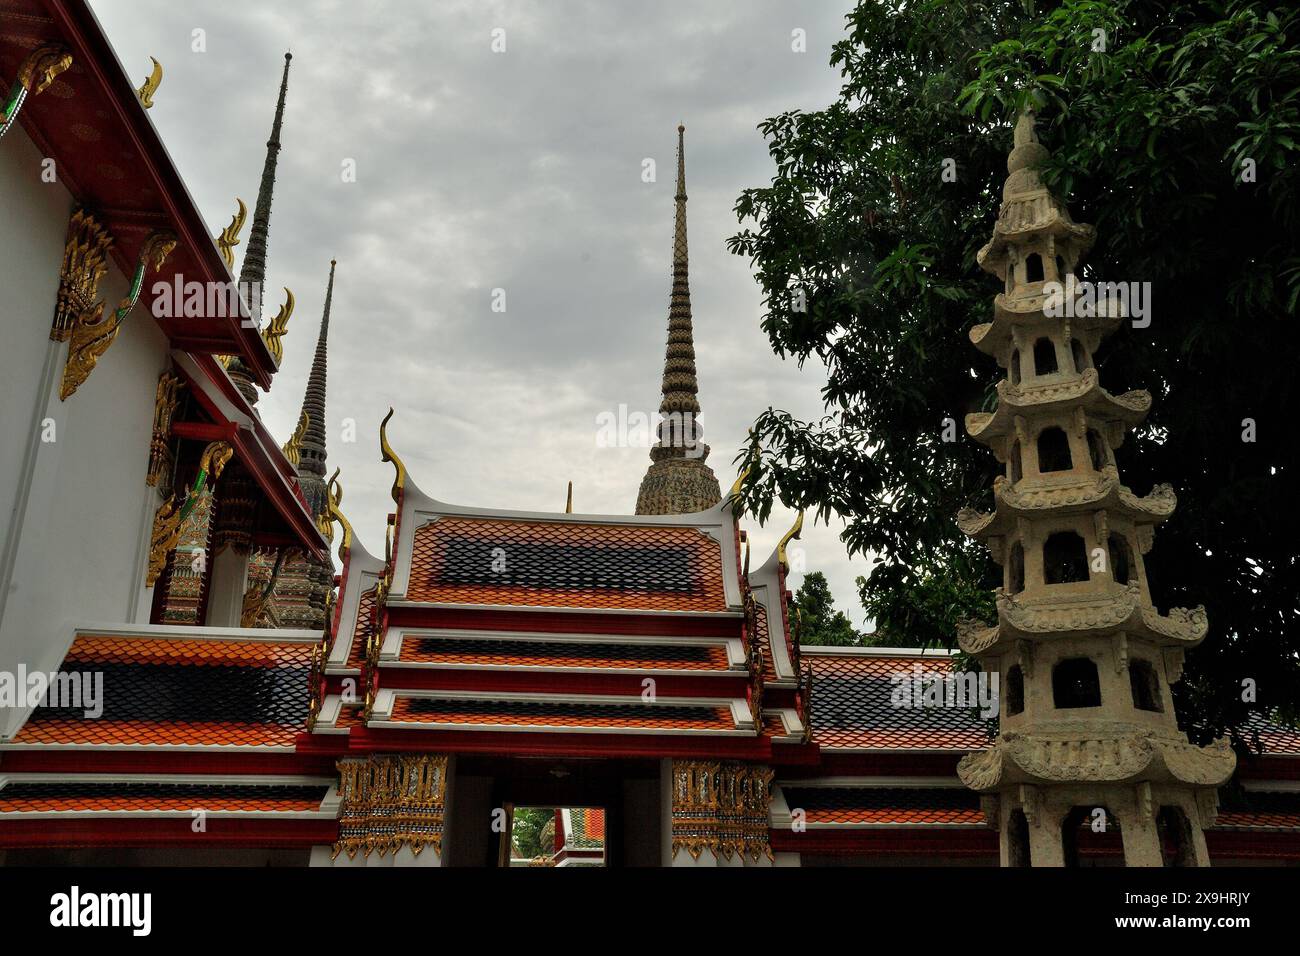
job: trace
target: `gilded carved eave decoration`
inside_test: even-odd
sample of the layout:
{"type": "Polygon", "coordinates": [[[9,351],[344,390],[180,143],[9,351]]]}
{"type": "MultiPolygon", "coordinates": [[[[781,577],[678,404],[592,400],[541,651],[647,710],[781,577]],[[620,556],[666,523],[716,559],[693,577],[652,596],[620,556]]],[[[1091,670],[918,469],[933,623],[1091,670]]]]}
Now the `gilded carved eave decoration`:
{"type": "Polygon", "coordinates": [[[0,138],[14,125],[28,95],[38,95],[50,86],[57,77],[72,65],[73,56],[66,46],[55,41],[38,45],[24,60],[13,82],[0,105],[0,138]]]}
{"type": "Polygon", "coordinates": [[[320,640],[314,645],[309,675],[309,705],[305,728],[309,733],[313,731],[319,718],[328,691],[325,672],[332,644],[332,625],[335,602],[335,594],[333,590],[326,593],[324,615],[324,623],[320,640]]]}
{"type": "Polygon", "coordinates": [[[250,628],[264,626],[265,612],[272,599],[285,560],[285,551],[280,549],[277,553],[269,578],[265,584],[259,587],[255,585],[245,592],[241,609],[240,627],[250,628]]]}
{"type": "Polygon", "coordinates": [[[672,768],[672,854],[684,849],[696,860],[707,849],[720,859],[730,860],[735,856],[757,860],[764,856],[773,859],[769,838],[769,823],[771,788],[774,774],[771,768],[734,762],[673,760],[672,768]]]}
{"type": "Polygon", "coordinates": [[[216,441],[207,445],[200,458],[199,469],[192,486],[181,503],[177,497],[170,498],[162,504],[156,512],[151,535],[151,542],[146,579],[146,587],[153,587],[165,568],[168,557],[175,548],[181,537],[184,523],[190,516],[202,495],[217,481],[233,454],[233,447],[225,441],[216,441]]]}
{"type": "Polygon", "coordinates": [[[173,456],[171,450],[171,430],[173,417],[178,404],[180,390],[183,386],[182,378],[170,371],[163,371],[157,384],[154,417],[151,437],[149,466],[146,481],[147,486],[160,488],[165,494],[169,492],[168,481],[173,465],[173,456]]]}
{"type": "Polygon", "coordinates": [[[69,339],[76,324],[96,321],[103,311],[104,303],[98,296],[98,286],[107,271],[109,253],[113,244],[113,238],[87,209],[78,208],[70,219],[60,275],[60,281],[50,336],[53,341],[65,341],[69,339]]]}
{"type": "Polygon", "coordinates": [[[1109,735],[1104,731],[1068,736],[1063,735],[1005,734],[992,748],[964,757],[958,764],[958,776],[971,790],[988,791],[1008,784],[1088,782],[1118,783],[1139,781],[1175,782],[1201,786],[1217,786],[1229,780],[1236,766],[1236,757],[1225,737],[1203,748],[1176,737],[1164,737],[1127,729],[1109,735]]]}
{"type": "Polygon", "coordinates": [[[67,400],[88,378],[101,358],[115,340],[123,322],[139,301],[147,268],[160,269],[176,244],[176,235],[167,229],[152,232],[142,245],[128,293],[110,318],[102,318],[102,306],[92,314],[81,314],[72,326],[68,353],[60,387],[60,400],[67,400]]]}
{"type": "Polygon", "coordinates": [[[345,852],[351,860],[360,852],[366,857],[377,851],[381,857],[405,848],[418,856],[427,846],[441,854],[446,794],[448,758],[444,755],[417,755],[373,755],[364,759],[341,759],[337,765],[340,775],[339,793],[341,800],[338,840],[333,849],[333,857],[345,852]]]}

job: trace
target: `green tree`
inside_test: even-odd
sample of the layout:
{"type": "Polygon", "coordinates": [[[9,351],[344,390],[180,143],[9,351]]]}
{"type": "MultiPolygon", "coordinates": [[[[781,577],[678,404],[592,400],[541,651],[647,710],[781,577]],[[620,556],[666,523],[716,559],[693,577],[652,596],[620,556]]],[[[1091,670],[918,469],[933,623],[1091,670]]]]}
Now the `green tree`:
{"type": "Polygon", "coordinates": [[[799,618],[799,640],[801,644],[816,645],[856,645],[861,643],[860,636],[845,613],[834,609],[834,601],[824,574],[820,572],[811,572],[806,574],[791,603],[791,614],[797,613],[799,618]]]}
{"type": "Polygon", "coordinates": [[[996,282],[977,268],[974,254],[992,233],[1015,113],[1029,99],[1039,108],[1039,136],[1054,154],[1041,171],[1081,221],[1096,224],[1099,238],[1082,277],[1152,282],[1153,322],[1112,336],[1096,356],[1102,380],[1114,392],[1146,387],[1156,396],[1152,416],[1117,451],[1122,476],[1141,494],[1161,480],[1176,484],[1180,509],[1160,530],[1146,567],[1157,606],[1206,604],[1212,629],[1175,690],[1190,729],[1198,738],[1240,726],[1254,705],[1241,701],[1242,680],[1257,680],[1260,704],[1294,718],[1299,700],[1300,530],[1293,498],[1300,391],[1295,388],[1300,261],[1297,153],[1300,149],[1300,20],[1288,5],[1245,2],[1088,2],[989,4],[951,0],[863,1],[852,11],[830,61],[844,76],[840,98],[823,110],[787,112],[760,123],[776,170],[770,186],[745,190],[735,205],[742,227],[729,246],[752,261],[764,295],[763,326],[776,353],[802,362],[814,354],[826,364],[825,418],[807,423],[770,408],[755,421],[749,450],[761,454],[742,491],[746,508],[765,518],[773,501],[845,516],[848,549],[879,556],[861,587],[862,604],[884,634],[915,644],[951,644],[958,616],[992,617],[991,593],[1002,577],[985,550],[960,537],[953,516],[963,505],[989,509],[997,462],[959,428],[965,413],[993,408],[998,370],[966,342],[965,331],[989,318],[996,282]]]}
{"type": "Polygon", "coordinates": [[[544,846],[541,840],[544,827],[555,818],[555,811],[551,809],[528,807],[518,807],[513,810],[512,842],[516,857],[531,859],[541,856],[550,856],[554,851],[554,847],[549,842],[544,846]]]}

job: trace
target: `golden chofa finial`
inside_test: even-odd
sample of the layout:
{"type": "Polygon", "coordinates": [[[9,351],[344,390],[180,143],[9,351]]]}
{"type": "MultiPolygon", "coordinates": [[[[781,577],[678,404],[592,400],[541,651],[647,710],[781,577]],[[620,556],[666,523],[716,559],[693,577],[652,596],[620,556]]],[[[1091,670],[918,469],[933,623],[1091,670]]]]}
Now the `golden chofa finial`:
{"type": "Polygon", "coordinates": [[[565,514],[571,514],[573,510],[573,481],[568,481],[565,514]]]}
{"type": "Polygon", "coordinates": [[[161,82],[163,74],[163,68],[157,60],[151,56],[153,67],[151,74],[146,78],[142,86],[136,91],[142,105],[146,109],[150,109],[153,104],[153,97],[161,82]]]}
{"type": "Polygon", "coordinates": [[[242,199],[237,197],[237,210],[228,226],[223,229],[216,241],[223,259],[229,270],[234,268],[234,258],[233,249],[240,241],[238,237],[245,223],[247,216],[247,210],[246,205],[242,199]]]}
{"type": "Polygon", "coordinates": [[[338,522],[342,529],[342,536],[339,553],[341,560],[345,557],[351,546],[353,538],[353,531],[352,527],[341,511],[340,506],[343,495],[343,490],[339,479],[340,469],[336,468],[327,485],[327,504],[329,516],[332,521],[338,522]]]}
{"type": "Polygon", "coordinates": [[[777,555],[778,561],[784,571],[788,573],[790,568],[786,549],[788,544],[791,540],[800,538],[804,520],[804,513],[802,509],[798,514],[795,523],[779,542],[777,549],[777,555]]]}
{"type": "Polygon", "coordinates": [[[283,346],[281,340],[286,332],[288,322],[293,313],[295,305],[295,297],[289,289],[285,287],[286,300],[276,315],[262,332],[262,337],[277,366],[281,365],[283,358],[283,346]]]}
{"type": "Polygon", "coordinates": [[[393,463],[396,474],[391,493],[394,502],[400,506],[401,502],[401,495],[405,485],[407,473],[405,465],[393,450],[387,439],[386,427],[394,413],[391,407],[381,424],[380,433],[380,442],[383,461],[393,463]]]}

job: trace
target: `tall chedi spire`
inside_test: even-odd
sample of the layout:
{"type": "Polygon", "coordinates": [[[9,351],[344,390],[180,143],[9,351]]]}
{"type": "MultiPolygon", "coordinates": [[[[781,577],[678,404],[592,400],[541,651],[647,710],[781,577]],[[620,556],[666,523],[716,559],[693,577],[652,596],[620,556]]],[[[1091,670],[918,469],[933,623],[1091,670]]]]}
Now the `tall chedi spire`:
{"type": "MultiPolygon", "coordinates": [[[[319,334],[299,418],[300,423],[305,422],[299,443],[295,437],[299,459],[297,465],[299,486],[321,533],[328,539],[331,535],[328,489],[326,479],[326,433],[325,422],[328,338],[336,260],[331,260],[330,269],[319,334]]],[[[323,626],[328,595],[333,589],[333,565],[296,553],[286,562],[274,590],[274,600],[281,627],[315,629],[323,626]]]]}
{"type": "MultiPolygon", "coordinates": [[[[266,154],[251,228],[239,278],[239,288],[264,290],[270,218],[287,91],[288,76],[292,54],[286,51],[282,78],[271,133],[266,145],[266,154]]],[[[259,397],[249,372],[238,357],[231,360],[227,370],[240,392],[249,403],[255,405],[259,397]]],[[[260,327],[261,321],[261,296],[248,303],[251,317],[260,327]]]]}
{"type": "Polygon", "coordinates": [[[1032,112],[1018,120],[994,237],[978,254],[979,265],[1005,283],[995,301],[992,321],[972,328],[970,340],[1007,370],[995,410],[966,416],[967,433],[992,448],[1008,470],[994,481],[994,512],[963,510],[957,518],[962,531],[984,542],[1004,569],[1004,586],[997,592],[997,625],[963,625],[958,643],[1000,679],[999,737],[989,749],[963,758],[957,771],[965,784],[985,795],[986,816],[1000,829],[1002,865],[1061,866],[1077,862],[1078,843],[1100,827],[1119,831],[1129,866],[1208,865],[1204,834],[1217,812],[1217,787],[1231,775],[1236,760],[1225,739],[1199,749],[1178,728],[1170,684],[1180,679],[1184,652],[1205,638],[1208,623],[1203,608],[1159,613],[1152,604],[1145,565],[1155,526],[1174,511],[1175,495],[1167,484],[1140,498],[1121,483],[1112,451],[1151,408],[1151,394],[1141,390],[1114,396],[1101,387],[1092,357],[1102,338],[1123,324],[1123,309],[1093,306],[1094,297],[1077,284],[1075,270],[1095,239],[1094,227],[1073,223],[1063,203],[1044,186],[1035,170],[1050,154],[1037,140],[1032,112]]]}
{"type": "Polygon", "coordinates": [[[325,418],[328,336],[336,260],[331,261],[320,329],[302,406],[302,415],[306,416],[307,424],[301,446],[301,455],[298,469],[300,484],[314,516],[319,519],[328,513],[328,494],[325,481],[326,467],[326,441],[325,418]]]}
{"type": "Polygon", "coordinates": [[[702,441],[702,429],[698,422],[699,406],[689,285],[684,158],[684,126],[679,125],[673,256],[673,277],[660,411],[662,419],[658,427],[658,441],[651,451],[652,463],[641,483],[636,508],[636,514],[685,514],[709,509],[721,499],[721,492],[717,478],[706,462],[709,449],[702,441]]]}

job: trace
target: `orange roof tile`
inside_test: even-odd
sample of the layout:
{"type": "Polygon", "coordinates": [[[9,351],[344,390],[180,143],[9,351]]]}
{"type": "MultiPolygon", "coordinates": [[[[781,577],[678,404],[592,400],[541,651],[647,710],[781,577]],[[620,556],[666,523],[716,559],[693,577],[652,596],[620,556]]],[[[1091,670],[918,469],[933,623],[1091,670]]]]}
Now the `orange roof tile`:
{"type": "Polygon", "coordinates": [[[328,791],[325,785],[281,785],[205,783],[137,782],[64,782],[24,781],[9,784],[0,790],[0,813],[96,811],[105,812],[143,811],[209,811],[309,812],[318,810],[328,791]]]}
{"type": "Polygon", "coordinates": [[[407,599],[417,602],[511,606],[607,608],[625,610],[727,611],[720,544],[696,528],[442,517],[416,529],[407,599]]]}
{"type": "Polygon", "coordinates": [[[19,745],[127,745],[292,746],[305,721],[312,642],[212,640],[188,637],[166,638],[84,635],[77,636],[59,671],[81,675],[84,681],[102,681],[101,714],[87,717],[87,700],[76,706],[40,706],[33,711],[13,742],[19,745]]]}

